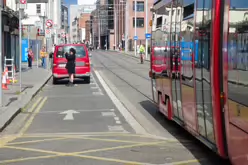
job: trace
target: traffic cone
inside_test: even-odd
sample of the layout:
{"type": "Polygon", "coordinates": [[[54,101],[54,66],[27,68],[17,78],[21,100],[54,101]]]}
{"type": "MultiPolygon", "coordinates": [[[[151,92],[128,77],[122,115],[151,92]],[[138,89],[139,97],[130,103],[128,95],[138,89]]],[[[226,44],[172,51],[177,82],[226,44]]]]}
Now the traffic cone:
{"type": "Polygon", "coordinates": [[[4,72],[3,71],[2,80],[2,89],[4,90],[8,90],[7,81],[6,73],[4,72]]]}
{"type": "Polygon", "coordinates": [[[5,68],[6,81],[9,86],[10,82],[8,75],[8,67],[5,68]]]}

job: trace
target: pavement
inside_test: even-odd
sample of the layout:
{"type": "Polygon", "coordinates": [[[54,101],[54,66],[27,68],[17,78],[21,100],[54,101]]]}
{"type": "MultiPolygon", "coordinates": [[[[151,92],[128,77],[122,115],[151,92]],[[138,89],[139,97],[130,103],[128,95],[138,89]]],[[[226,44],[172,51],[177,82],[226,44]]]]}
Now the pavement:
{"type": "Polygon", "coordinates": [[[9,90],[3,90],[3,97],[2,101],[4,106],[0,108],[0,132],[7,125],[8,125],[11,120],[16,116],[36,94],[48,80],[51,76],[51,72],[47,70],[42,68],[38,68],[34,64],[33,69],[29,69],[26,64],[23,64],[22,69],[22,92],[20,92],[20,88],[19,73],[16,74],[16,78],[19,82],[9,85],[8,86],[9,90]]]}
{"type": "Polygon", "coordinates": [[[51,80],[46,84],[27,106],[12,122],[1,134],[0,141],[0,164],[9,165],[40,165],[42,164],[51,165],[116,165],[120,164],[129,165],[222,165],[222,161],[200,143],[196,141],[188,134],[173,123],[167,121],[161,114],[157,113],[157,108],[151,101],[150,81],[148,75],[149,63],[140,64],[138,59],[122,56],[115,52],[108,52],[94,51],[91,60],[92,66],[91,81],[88,85],[82,80],[77,80],[75,87],[66,87],[67,80],[59,82],[57,85],[53,85],[51,80]]]}

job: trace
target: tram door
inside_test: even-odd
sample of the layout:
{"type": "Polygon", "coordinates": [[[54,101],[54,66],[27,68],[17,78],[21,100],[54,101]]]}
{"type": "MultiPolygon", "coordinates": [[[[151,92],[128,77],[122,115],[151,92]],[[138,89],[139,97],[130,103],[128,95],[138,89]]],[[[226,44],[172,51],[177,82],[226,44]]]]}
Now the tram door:
{"type": "Polygon", "coordinates": [[[182,102],[180,73],[181,54],[180,51],[180,36],[179,36],[181,28],[181,21],[182,15],[181,17],[182,8],[180,5],[180,1],[182,0],[176,0],[172,2],[170,12],[170,41],[169,45],[170,49],[170,60],[172,88],[172,103],[173,111],[175,119],[178,119],[180,123],[181,122],[183,121],[182,102]]]}

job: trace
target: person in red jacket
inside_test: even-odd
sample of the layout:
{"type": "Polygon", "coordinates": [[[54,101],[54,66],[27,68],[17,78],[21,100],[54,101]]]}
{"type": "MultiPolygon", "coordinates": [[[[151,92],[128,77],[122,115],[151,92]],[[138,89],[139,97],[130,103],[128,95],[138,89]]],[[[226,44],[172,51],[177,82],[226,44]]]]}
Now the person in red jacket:
{"type": "Polygon", "coordinates": [[[28,52],[28,67],[31,68],[32,68],[32,63],[34,56],[34,54],[31,47],[28,52]]]}

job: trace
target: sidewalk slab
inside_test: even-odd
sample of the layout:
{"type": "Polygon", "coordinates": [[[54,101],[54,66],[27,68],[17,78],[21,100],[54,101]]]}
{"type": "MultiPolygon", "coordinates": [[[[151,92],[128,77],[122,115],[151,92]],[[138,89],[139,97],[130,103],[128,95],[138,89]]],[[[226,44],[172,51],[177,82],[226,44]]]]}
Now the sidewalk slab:
{"type": "Polygon", "coordinates": [[[39,91],[47,82],[51,77],[52,73],[46,69],[41,68],[37,68],[29,69],[25,66],[23,66],[22,69],[22,90],[21,94],[19,91],[20,87],[19,80],[19,74],[17,74],[16,78],[19,82],[11,85],[8,85],[9,90],[3,90],[3,107],[0,107],[0,132],[6,127],[21,110],[21,109],[25,107],[29,102],[39,91]]]}

